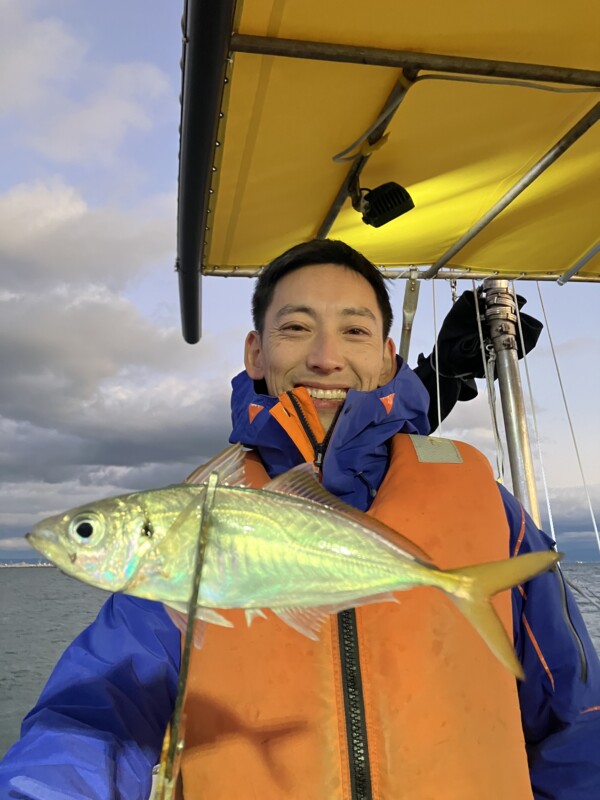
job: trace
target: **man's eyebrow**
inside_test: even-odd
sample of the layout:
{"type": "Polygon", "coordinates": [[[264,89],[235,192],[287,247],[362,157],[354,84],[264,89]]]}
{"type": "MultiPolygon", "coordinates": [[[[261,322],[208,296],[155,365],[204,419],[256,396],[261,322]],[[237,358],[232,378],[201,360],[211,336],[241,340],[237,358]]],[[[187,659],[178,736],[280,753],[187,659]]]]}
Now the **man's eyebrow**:
{"type": "Polygon", "coordinates": [[[376,317],[370,309],[366,307],[349,307],[343,309],[341,313],[344,316],[354,316],[365,317],[370,319],[375,322],[377,322],[376,317]]]}
{"type": "MultiPolygon", "coordinates": [[[[299,313],[303,313],[315,318],[317,315],[314,309],[306,305],[286,304],[276,312],[275,317],[276,322],[287,315],[299,313]]],[[[344,317],[353,317],[355,316],[368,318],[374,322],[377,322],[376,318],[372,311],[366,307],[346,307],[341,310],[340,314],[344,317]]]]}
{"type": "Polygon", "coordinates": [[[304,305],[286,304],[277,311],[275,315],[275,321],[279,321],[281,318],[290,314],[300,313],[304,313],[316,318],[316,314],[314,310],[308,306],[304,305]]]}

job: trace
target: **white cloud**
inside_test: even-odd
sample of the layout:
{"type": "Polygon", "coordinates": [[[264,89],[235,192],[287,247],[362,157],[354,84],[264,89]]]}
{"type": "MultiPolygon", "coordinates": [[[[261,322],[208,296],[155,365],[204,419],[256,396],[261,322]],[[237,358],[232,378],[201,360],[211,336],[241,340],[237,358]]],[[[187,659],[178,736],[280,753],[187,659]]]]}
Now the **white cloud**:
{"type": "Polygon", "coordinates": [[[98,166],[112,163],[120,147],[130,132],[150,130],[159,111],[159,103],[168,96],[169,88],[167,79],[159,69],[149,64],[120,64],[110,69],[102,86],[78,104],[64,97],[44,127],[43,131],[31,136],[31,143],[40,153],[55,161],[71,163],[93,163],[98,166]]]}
{"type": "Polygon", "coordinates": [[[101,62],[103,52],[91,48],[82,31],[73,31],[61,20],[43,13],[39,4],[31,0],[5,1],[1,4],[2,22],[0,29],[0,116],[10,120],[12,144],[18,147],[28,146],[55,163],[84,165],[97,171],[119,163],[122,148],[129,134],[151,131],[158,123],[177,118],[177,101],[166,74],[155,65],[142,61],[106,65],[101,62]]]}
{"type": "Polygon", "coordinates": [[[125,209],[114,206],[91,208],[79,190],[58,178],[15,186],[0,196],[0,263],[5,288],[16,289],[24,287],[31,291],[46,286],[54,286],[59,282],[101,282],[113,287],[123,286],[136,275],[141,266],[163,261],[167,264],[173,261],[175,249],[175,195],[169,194],[152,196],[133,209],[125,209]]]}
{"type": "Polygon", "coordinates": [[[61,89],[77,75],[86,52],[86,45],[81,38],[74,35],[60,20],[52,18],[37,20],[33,18],[34,3],[27,0],[4,0],[0,5],[2,20],[0,27],[0,114],[35,111],[40,103],[45,103],[49,95],[61,89]]]}

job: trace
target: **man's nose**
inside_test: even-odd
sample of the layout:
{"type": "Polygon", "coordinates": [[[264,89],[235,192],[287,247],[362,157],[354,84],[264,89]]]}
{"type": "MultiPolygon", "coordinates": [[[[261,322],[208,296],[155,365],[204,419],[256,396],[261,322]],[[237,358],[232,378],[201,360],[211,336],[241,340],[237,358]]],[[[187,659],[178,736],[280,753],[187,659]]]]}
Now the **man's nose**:
{"type": "Polygon", "coordinates": [[[331,372],[342,369],[344,365],[342,349],[341,344],[335,335],[324,333],[315,338],[312,343],[308,356],[308,365],[311,369],[323,372],[331,372]]]}

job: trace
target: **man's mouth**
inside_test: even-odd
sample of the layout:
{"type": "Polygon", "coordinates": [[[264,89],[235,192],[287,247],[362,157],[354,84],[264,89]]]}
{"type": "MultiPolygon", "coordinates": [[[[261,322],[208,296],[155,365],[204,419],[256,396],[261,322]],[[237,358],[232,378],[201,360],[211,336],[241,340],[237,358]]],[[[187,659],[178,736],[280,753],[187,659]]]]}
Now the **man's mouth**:
{"type": "Polygon", "coordinates": [[[308,386],[305,386],[308,393],[313,399],[324,400],[344,401],[347,395],[347,389],[342,389],[338,388],[332,389],[326,389],[308,386]]]}

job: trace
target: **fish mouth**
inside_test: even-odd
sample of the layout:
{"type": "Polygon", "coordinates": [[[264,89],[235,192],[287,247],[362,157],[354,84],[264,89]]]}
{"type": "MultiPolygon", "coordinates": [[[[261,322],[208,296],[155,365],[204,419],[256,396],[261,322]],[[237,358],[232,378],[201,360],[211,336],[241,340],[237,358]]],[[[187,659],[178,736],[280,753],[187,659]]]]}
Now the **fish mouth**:
{"type": "Polygon", "coordinates": [[[27,542],[43,556],[60,568],[68,568],[68,565],[75,563],[77,556],[75,552],[70,553],[65,549],[63,545],[57,542],[51,532],[33,528],[35,529],[25,535],[27,542]]]}

